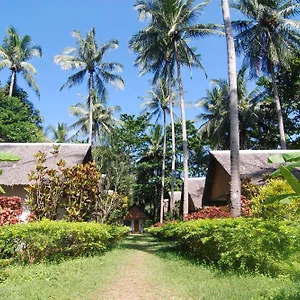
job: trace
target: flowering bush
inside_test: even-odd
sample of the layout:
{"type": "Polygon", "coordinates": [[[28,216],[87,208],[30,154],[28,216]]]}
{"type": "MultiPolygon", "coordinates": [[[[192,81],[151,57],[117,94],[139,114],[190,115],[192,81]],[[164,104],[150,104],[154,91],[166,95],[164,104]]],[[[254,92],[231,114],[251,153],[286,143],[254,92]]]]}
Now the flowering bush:
{"type": "Polygon", "coordinates": [[[22,212],[21,207],[22,203],[22,199],[18,197],[13,197],[1,196],[0,199],[0,226],[2,226],[10,224],[15,224],[19,222],[19,217],[22,212]]]}

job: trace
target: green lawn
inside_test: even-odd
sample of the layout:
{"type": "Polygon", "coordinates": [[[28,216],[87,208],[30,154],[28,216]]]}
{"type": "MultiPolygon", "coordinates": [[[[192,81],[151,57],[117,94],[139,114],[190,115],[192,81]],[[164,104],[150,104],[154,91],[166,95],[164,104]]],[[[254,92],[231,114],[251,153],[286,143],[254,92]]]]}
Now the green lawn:
{"type": "Polygon", "coordinates": [[[40,264],[28,266],[20,266],[10,267],[9,276],[0,286],[0,299],[14,300],[56,299],[60,300],[75,299],[218,299],[300,299],[300,284],[287,278],[270,278],[261,275],[253,276],[244,276],[224,274],[210,268],[189,261],[176,254],[171,246],[157,242],[148,236],[130,236],[116,248],[102,256],[89,258],[82,258],[71,260],[58,264],[40,264]]]}

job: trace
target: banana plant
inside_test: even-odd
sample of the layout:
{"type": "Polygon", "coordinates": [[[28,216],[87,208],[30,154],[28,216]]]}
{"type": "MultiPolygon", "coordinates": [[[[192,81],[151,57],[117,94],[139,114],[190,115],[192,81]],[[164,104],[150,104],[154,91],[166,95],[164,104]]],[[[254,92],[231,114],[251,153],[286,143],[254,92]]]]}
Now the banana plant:
{"type": "MultiPolygon", "coordinates": [[[[9,162],[12,161],[16,161],[20,160],[20,157],[17,155],[11,153],[5,152],[0,152],[0,162],[3,161],[9,162]]],[[[0,186],[0,192],[1,194],[5,194],[5,193],[4,189],[0,186]]],[[[2,175],[2,169],[0,169],[0,175],[2,175]]]]}
{"type": "Polygon", "coordinates": [[[300,166],[300,152],[295,152],[291,153],[277,154],[269,157],[268,162],[273,163],[290,163],[281,167],[270,175],[273,177],[280,175],[286,180],[291,187],[295,193],[285,194],[279,195],[268,198],[264,203],[267,204],[271,204],[275,202],[285,203],[286,204],[290,204],[293,199],[300,199],[300,183],[298,179],[293,175],[291,171],[295,168],[300,166]]]}

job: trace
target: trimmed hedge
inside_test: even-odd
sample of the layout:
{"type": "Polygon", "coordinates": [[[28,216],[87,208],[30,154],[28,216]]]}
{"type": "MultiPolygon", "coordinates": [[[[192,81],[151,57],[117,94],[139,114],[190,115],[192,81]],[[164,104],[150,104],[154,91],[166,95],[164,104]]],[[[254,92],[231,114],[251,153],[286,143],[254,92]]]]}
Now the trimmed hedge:
{"type": "Polygon", "coordinates": [[[232,219],[211,219],[172,223],[157,227],[148,228],[147,232],[161,240],[175,241],[181,250],[197,258],[202,259],[215,264],[223,269],[233,269],[258,271],[262,273],[275,273],[280,272],[281,268],[279,263],[286,262],[296,253],[300,251],[300,227],[298,223],[292,223],[288,221],[266,221],[259,219],[230,218],[232,219]]]}
{"type": "Polygon", "coordinates": [[[44,260],[59,259],[65,257],[70,257],[94,255],[102,252],[130,232],[128,227],[107,225],[94,223],[86,223],[82,222],[74,223],[62,221],[57,221],[41,220],[43,221],[23,224],[10,225],[0,228],[0,259],[11,259],[14,261],[19,261],[32,263],[38,261],[44,260]]]}

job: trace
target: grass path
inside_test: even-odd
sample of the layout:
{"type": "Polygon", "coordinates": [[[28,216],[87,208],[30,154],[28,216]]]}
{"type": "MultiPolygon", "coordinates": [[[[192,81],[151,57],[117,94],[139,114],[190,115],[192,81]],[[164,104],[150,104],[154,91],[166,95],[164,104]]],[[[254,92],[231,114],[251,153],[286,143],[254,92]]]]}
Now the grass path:
{"type": "Polygon", "coordinates": [[[144,236],[130,236],[116,248],[102,256],[89,258],[82,258],[71,260],[58,264],[41,264],[29,266],[17,266],[9,269],[9,276],[0,286],[0,299],[11,300],[34,300],[41,299],[74,300],[121,299],[125,300],[162,299],[215,299],[219,300],[240,299],[300,299],[300,287],[299,282],[293,282],[287,278],[274,279],[259,275],[255,276],[243,276],[224,274],[210,268],[186,260],[175,253],[172,247],[155,241],[151,238],[144,236]]]}

